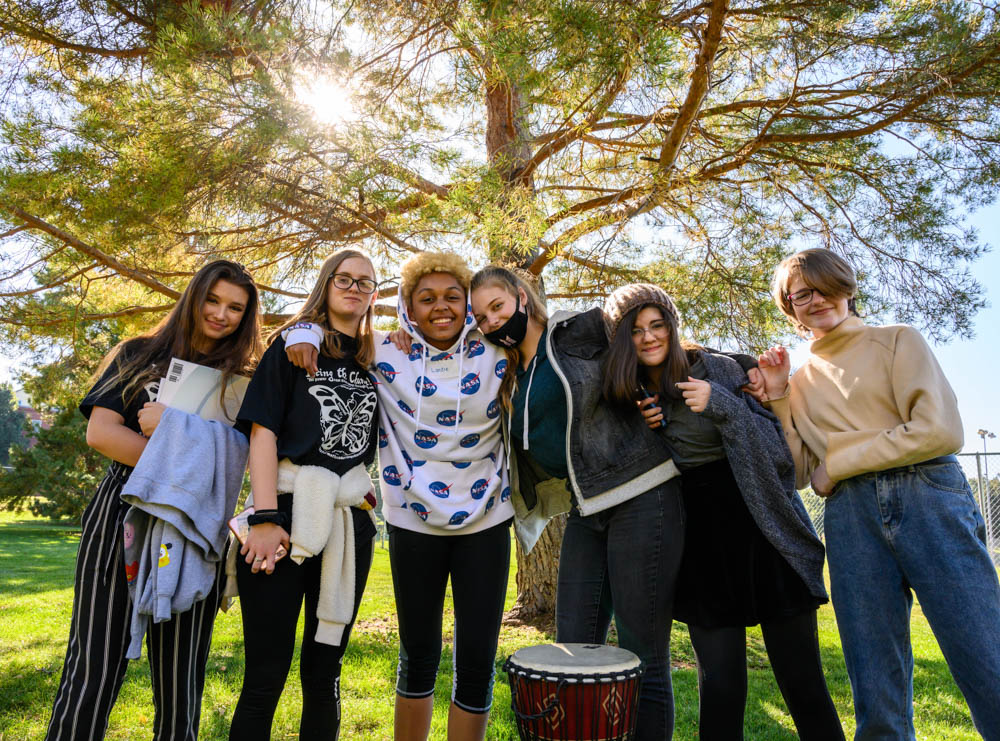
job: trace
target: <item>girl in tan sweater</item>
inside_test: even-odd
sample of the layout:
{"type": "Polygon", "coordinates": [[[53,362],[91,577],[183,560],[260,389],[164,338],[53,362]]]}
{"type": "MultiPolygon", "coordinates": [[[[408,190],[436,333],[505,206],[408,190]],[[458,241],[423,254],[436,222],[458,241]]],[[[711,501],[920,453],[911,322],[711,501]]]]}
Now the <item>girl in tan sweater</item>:
{"type": "Polygon", "coordinates": [[[963,435],[955,396],[925,340],[910,326],[867,326],[856,314],[854,302],[857,286],[853,268],[828,250],[812,249],[795,254],[779,264],[772,286],[775,301],[804,337],[811,335],[810,357],[791,378],[788,352],[778,345],[759,357],[764,389],[759,396],[780,419],[796,463],[798,486],[809,485],[826,501],[825,532],[833,601],[854,698],[857,727],[855,739],[915,739],[912,704],[913,660],[908,629],[914,592],[972,712],[974,723],[984,738],[1000,740],[1000,584],[985,544],[985,526],[968,484],[953,454],[962,447],[963,435]]]}

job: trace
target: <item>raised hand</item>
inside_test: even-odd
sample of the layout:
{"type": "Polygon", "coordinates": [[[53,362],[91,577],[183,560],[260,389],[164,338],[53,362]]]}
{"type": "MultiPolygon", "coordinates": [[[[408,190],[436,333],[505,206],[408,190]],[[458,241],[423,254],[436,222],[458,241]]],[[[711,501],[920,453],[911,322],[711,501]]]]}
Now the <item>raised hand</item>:
{"type": "Polygon", "coordinates": [[[764,382],[764,388],[765,400],[778,398],[784,394],[789,378],[791,367],[790,357],[787,349],[780,345],[768,349],[758,357],[758,367],[764,382]]]}
{"type": "Polygon", "coordinates": [[[678,382],[676,385],[681,391],[686,404],[693,412],[700,413],[704,411],[707,406],[711,393],[711,384],[707,381],[693,378],[689,376],[687,382],[678,382]]]}

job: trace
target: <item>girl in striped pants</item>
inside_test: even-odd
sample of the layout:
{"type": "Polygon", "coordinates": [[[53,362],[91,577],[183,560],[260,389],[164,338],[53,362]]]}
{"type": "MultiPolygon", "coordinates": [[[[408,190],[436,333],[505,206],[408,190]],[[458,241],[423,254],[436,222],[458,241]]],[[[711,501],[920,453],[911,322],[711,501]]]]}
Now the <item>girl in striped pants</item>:
{"type": "MultiPolygon", "coordinates": [[[[102,739],[126,672],[131,606],[124,554],[123,522],[127,507],[118,496],[161,416],[163,405],[151,401],[172,356],[222,370],[224,383],[234,374],[246,374],[260,353],[258,292],[247,270],[235,263],[218,259],[199,269],[168,316],[150,333],[124,341],[104,360],[101,376],[79,407],[88,420],[87,443],[113,461],[84,514],[77,563],[69,640],[61,679],[46,737],[50,741],[102,739]]],[[[156,741],[196,740],[205,672],[219,590],[218,581],[215,590],[191,609],[163,623],[150,623],[146,638],[155,710],[153,737],[156,741]]]]}

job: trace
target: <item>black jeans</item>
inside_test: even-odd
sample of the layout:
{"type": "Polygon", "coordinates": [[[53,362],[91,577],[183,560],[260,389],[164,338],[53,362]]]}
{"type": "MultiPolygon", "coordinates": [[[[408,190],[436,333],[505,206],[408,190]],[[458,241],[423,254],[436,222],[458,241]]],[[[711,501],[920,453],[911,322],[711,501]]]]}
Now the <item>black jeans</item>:
{"type": "Polygon", "coordinates": [[[401,642],[396,691],[401,697],[420,698],[433,695],[442,645],[442,615],[447,581],[451,578],[455,618],[453,703],[469,713],[485,713],[491,708],[495,660],[509,574],[510,554],[510,527],[509,522],[478,532],[465,535],[434,535],[393,527],[389,528],[389,550],[401,642]]]}
{"type": "MultiPolygon", "coordinates": [[[[838,715],[825,682],[818,644],[816,610],[794,616],[769,620],[761,623],[762,632],[771,665],[780,690],[794,721],[800,738],[806,741],[843,741],[844,736],[838,715]]],[[[705,741],[729,741],[743,738],[744,712],[747,694],[746,629],[742,627],[703,628],[692,624],[688,628],[698,664],[699,692],[699,738],[705,741]]]]}
{"type": "Polygon", "coordinates": [[[242,556],[237,558],[237,579],[244,631],[245,673],[243,685],[230,730],[230,741],[267,741],[270,737],[273,718],[293,657],[297,623],[303,599],[306,607],[300,663],[303,702],[298,739],[305,741],[329,741],[338,737],[340,722],[339,681],[342,661],[366,583],[372,560],[372,527],[359,527],[359,518],[355,515],[355,579],[354,612],[339,646],[315,642],[315,634],[318,622],[316,612],[320,587],[322,555],[309,558],[297,565],[287,557],[279,561],[270,576],[263,571],[253,574],[242,556]]]}
{"type": "Polygon", "coordinates": [[[683,549],[684,521],[678,476],[628,501],[584,518],[574,509],[568,519],[561,552],[556,611],[558,642],[605,643],[612,615],[616,623],[620,646],[637,654],[646,666],[641,688],[636,737],[637,741],[662,741],[673,736],[673,701],[670,668],[669,643],[675,585],[683,549]]]}

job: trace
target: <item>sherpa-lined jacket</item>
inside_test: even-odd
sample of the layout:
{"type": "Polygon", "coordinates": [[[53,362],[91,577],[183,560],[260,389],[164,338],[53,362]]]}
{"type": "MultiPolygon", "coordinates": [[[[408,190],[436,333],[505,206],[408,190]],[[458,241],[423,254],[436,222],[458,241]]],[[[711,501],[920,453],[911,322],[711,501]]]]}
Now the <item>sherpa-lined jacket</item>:
{"type": "MultiPolygon", "coordinates": [[[[644,424],[638,412],[606,403],[602,395],[602,365],[608,350],[608,342],[601,308],[582,312],[558,311],[549,319],[545,351],[566,395],[568,423],[565,433],[565,444],[569,489],[581,514],[590,515],[629,500],[678,475],[669,446],[663,438],[644,424]]],[[[522,442],[511,447],[511,478],[516,482],[518,517],[526,520],[543,518],[569,510],[570,502],[565,481],[549,477],[530,458],[530,449],[525,453],[522,442]]]]}

